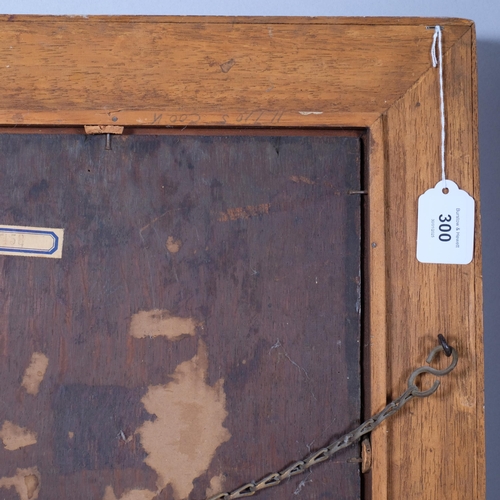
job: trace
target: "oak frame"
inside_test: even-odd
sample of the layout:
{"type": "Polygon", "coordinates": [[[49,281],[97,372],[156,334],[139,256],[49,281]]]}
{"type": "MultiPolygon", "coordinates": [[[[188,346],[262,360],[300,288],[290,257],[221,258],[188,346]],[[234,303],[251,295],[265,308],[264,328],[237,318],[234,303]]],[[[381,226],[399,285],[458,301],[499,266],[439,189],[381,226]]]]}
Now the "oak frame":
{"type": "Polygon", "coordinates": [[[375,413],[405,388],[405,379],[435,345],[436,333],[444,333],[461,355],[458,367],[432,398],[414,402],[372,434],[373,464],[370,489],[372,499],[479,499],[485,496],[482,299],[479,210],[475,34],[473,22],[457,19],[383,18],[306,18],[104,17],[78,18],[26,16],[1,16],[0,49],[2,92],[0,123],[4,132],[35,127],[82,127],[86,125],[114,125],[176,130],[195,127],[308,128],[366,128],[368,232],[366,250],[369,269],[367,326],[370,337],[370,413],[375,413]],[[474,259],[470,265],[424,265],[415,260],[417,197],[439,180],[439,148],[438,75],[429,58],[432,34],[427,28],[436,24],[443,26],[445,91],[447,122],[447,175],[476,199],[476,230],[474,259]]]}

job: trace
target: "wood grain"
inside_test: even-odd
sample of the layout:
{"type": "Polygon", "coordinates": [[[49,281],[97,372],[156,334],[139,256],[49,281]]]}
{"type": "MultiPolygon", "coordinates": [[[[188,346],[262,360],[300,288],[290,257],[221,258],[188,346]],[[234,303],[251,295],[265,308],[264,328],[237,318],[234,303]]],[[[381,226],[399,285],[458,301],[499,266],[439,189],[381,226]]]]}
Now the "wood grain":
{"type": "MultiPolygon", "coordinates": [[[[390,455],[388,498],[396,498],[403,494],[407,498],[445,498],[464,499],[484,497],[484,465],[481,451],[484,447],[482,396],[481,382],[482,378],[481,304],[477,289],[480,272],[480,241],[476,239],[474,262],[466,266],[421,264],[415,259],[416,245],[417,197],[439,180],[439,134],[428,131],[439,130],[439,88],[437,71],[432,69],[386,113],[387,175],[386,210],[388,236],[386,241],[388,288],[387,312],[388,326],[387,350],[389,397],[396,397],[404,387],[403,383],[413,367],[422,363],[424,354],[436,344],[436,333],[443,333],[460,353],[460,363],[452,376],[442,380],[440,390],[433,398],[417,401],[394,421],[387,423],[390,455]]],[[[471,53],[472,31],[469,31],[444,55],[447,126],[447,176],[477,199],[479,198],[478,171],[474,161],[475,154],[473,60],[471,53]]],[[[477,217],[476,236],[480,229],[477,217]]]]}
{"type": "Polygon", "coordinates": [[[74,15],[70,16],[16,15],[9,15],[1,14],[0,20],[9,22],[34,23],[39,23],[40,21],[57,23],[63,22],[79,22],[87,20],[104,23],[134,23],[138,24],[173,23],[185,24],[190,23],[202,23],[207,25],[216,24],[267,24],[271,22],[275,24],[302,25],[330,24],[363,26],[368,25],[410,25],[431,26],[436,24],[445,25],[457,25],[470,26],[472,21],[466,19],[441,17],[436,18],[424,17],[360,17],[296,16],[291,17],[275,16],[186,16],[125,16],[94,16],[74,15]]]}
{"type": "MultiPolygon", "coordinates": [[[[365,252],[368,256],[369,270],[365,286],[370,291],[365,299],[368,312],[368,330],[364,336],[369,338],[369,371],[370,375],[369,390],[369,416],[373,415],[381,411],[387,403],[387,380],[388,362],[387,343],[388,339],[386,334],[388,326],[387,310],[390,297],[387,287],[386,250],[387,231],[386,224],[386,166],[384,121],[381,117],[370,129],[368,141],[368,192],[368,235],[365,245],[365,252]]],[[[369,493],[373,499],[388,499],[388,473],[390,460],[387,433],[387,423],[384,423],[369,436],[372,442],[372,469],[370,473],[370,488],[369,493]]]]}
{"type": "MultiPolygon", "coordinates": [[[[169,127],[220,126],[368,126],[412,85],[429,66],[427,20],[403,26],[387,24],[338,24],[333,19],[319,23],[288,23],[271,19],[266,23],[214,22],[205,26],[199,18],[180,23],[164,17],[157,22],[126,21],[105,22],[101,19],[63,18],[53,19],[41,17],[35,22],[3,22],[0,32],[0,75],[4,97],[0,106],[0,124],[120,125],[133,126],[149,125],[169,127]],[[375,51],[370,47],[373,40],[377,41],[375,51]]],[[[465,23],[445,23],[445,49],[449,48],[470,27],[465,23]]]]}
{"type": "Polygon", "coordinates": [[[485,497],[481,263],[477,137],[477,92],[474,25],[467,20],[411,18],[136,18],[75,18],[2,16],[0,48],[3,99],[0,105],[0,126],[123,125],[127,134],[132,126],[198,133],[204,126],[260,132],[269,127],[282,131],[297,128],[327,130],[336,127],[368,128],[367,157],[368,212],[366,242],[366,259],[369,263],[367,329],[370,336],[370,410],[376,411],[405,388],[407,375],[422,362],[441,331],[462,355],[456,372],[444,379],[438,393],[426,401],[416,401],[372,436],[373,469],[367,495],[375,500],[409,498],[470,500],[485,497]],[[474,261],[468,266],[421,265],[415,259],[417,197],[439,179],[439,131],[437,71],[432,68],[429,52],[433,33],[425,26],[444,25],[448,176],[476,198],[476,233],[474,261]]]}

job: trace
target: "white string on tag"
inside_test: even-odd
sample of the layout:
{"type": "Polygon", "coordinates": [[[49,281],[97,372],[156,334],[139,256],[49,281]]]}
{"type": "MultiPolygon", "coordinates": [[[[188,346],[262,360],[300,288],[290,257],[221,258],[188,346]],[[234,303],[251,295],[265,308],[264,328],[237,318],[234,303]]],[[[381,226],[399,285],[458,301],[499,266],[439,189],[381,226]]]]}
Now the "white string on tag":
{"type": "Polygon", "coordinates": [[[441,126],[441,169],[442,179],[445,189],[447,188],[446,184],[445,165],[445,142],[446,138],[445,131],[445,118],[444,95],[443,69],[442,52],[442,32],[441,28],[438,24],[435,28],[431,50],[431,54],[433,65],[433,67],[439,67],[440,104],[441,126]],[[438,56],[436,56],[436,45],[438,49],[438,56]]]}
{"type": "Polygon", "coordinates": [[[446,137],[445,132],[445,114],[443,68],[442,27],[435,25],[431,53],[433,67],[439,67],[439,76],[441,132],[441,179],[433,188],[429,189],[419,197],[418,204],[417,231],[417,260],[423,263],[436,264],[468,264],[473,260],[475,204],[474,200],[465,190],[461,190],[455,182],[446,179],[445,146],[446,137]]]}

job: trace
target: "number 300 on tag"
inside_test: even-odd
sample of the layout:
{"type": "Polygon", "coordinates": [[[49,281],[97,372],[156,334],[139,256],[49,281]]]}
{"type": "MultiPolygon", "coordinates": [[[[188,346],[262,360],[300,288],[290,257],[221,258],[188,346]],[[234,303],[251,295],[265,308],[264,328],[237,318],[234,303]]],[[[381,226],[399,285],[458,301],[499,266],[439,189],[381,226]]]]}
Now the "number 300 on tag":
{"type": "Polygon", "coordinates": [[[474,200],[466,191],[460,190],[453,181],[448,180],[438,182],[434,188],[428,190],[418,198],[417,260],[424,263],[451,264],[467,264],[472,261],[474,236],[474,200]]]}

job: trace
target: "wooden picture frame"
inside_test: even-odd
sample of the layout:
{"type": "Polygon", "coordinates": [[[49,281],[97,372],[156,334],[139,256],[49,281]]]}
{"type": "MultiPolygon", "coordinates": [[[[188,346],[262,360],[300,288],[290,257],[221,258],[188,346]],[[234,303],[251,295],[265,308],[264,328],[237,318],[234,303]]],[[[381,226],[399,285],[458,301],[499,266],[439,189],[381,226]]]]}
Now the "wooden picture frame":
{"type": "Polygon", "coordinates": [[[367,212],[365,243],[368,282],[365,289],[366,355],[369,359],[369,397],[365,417],[377,412],[405,389],[407,376],[422,363],[442,332],[461,355],[457,369],[443,381],[436,395],[413,402],[372,434],[373,465],[367,483],[368,499],[479,499],[485,496],[482,297],[477,122],[477,89],[474,23],[459,19],[388,18],[72,17],[2,16],[0,35],[1,84],[0,125],[4,132],[33,132],[62,127],[82,131],[84,125],[173,133],[215,129],[364,129],[366,162],[367,212]],[[439,76],[431,61],[432,27],[438,24],[443,27],[447,175],[476,199],[476,225],[474,259],[470,265],[425,265],[416,260],[417,197],[440,180],[439,76]]]}

